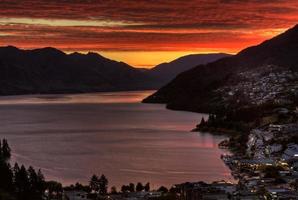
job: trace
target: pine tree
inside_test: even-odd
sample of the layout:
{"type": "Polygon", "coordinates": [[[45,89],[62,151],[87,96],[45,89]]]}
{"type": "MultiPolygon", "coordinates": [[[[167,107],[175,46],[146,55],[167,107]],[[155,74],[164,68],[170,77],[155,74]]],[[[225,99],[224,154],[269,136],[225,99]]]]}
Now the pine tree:
{"type": "Polygon", "coordinates": [[[201,119],[201,121],[199,125],[201,127],[205,126],[206,124],[206,122],[203,116],[201,119]]]}
{"type": "Polygon", "coordinates": [[[10,159],[11,155],[11,150],[6,139],[3,139],[2,142],[2,156],[5,162],[6,160],[6,162],[10,159]]]}
{"type": "Polygon", "coordinates": [[[38,180],[39,182],[38,177],[38,176],[33,167],[31,165],[28,169],[29,186],[30,195],[31,199],[36,199],[40,197],[41,197],[43,191],[39,191],[38,188],[38,183],[39,185],[38,180]]]}
{"type": "Polygon", "coordinates": [[[8,192],[13,192],[13,174],[9,163],[4,162],[0,161],[0,191],[1,189],[8,192]]]}
{"type": "Polygon", "coordinates": [[[2,148],[2,143],[0,139],[0,163],[3,159],[2,148]]]}
{"type": "Polygon", "coordinates": [[[90,187],[92,191],[94,191],[98,193],[100,188],[98,176],[94,174],[91,178],[89,184],[90,187]]]}
{"type": "Polygon", "coordinates": [[[22,165],[16,173],[15,176],[15,186],[17,197],[18,200],[24,200],[29,199],[30,191],[30,185],[28,175],[28,173],[25,167],[22,165]]]}
{"type": "Polygon", "coordinates": [[[102,174],[99,180],[99,192],[102,196],[103,195],[107,194],[108,185],[108,181],[106,177],[104,177],[106,176],[102,174]]]}
{"type": "Polygon", "coordinates": [[[37,186],[37,191],[41,194],[43,194],[45,189],[45,180],[44,176],[39,168],[37,175],[37,184],[36,188],[37,186]]]}
{"type": "Polygon", "coordinates": [[[0,140],[0,191],[4,192],[18,200],[41,200],[44,193],[45,184],[44,177],[39,169],[37,174],[33,167],[29,167],[27,171],[23,164],[20,168],[16,162],[13,168],[10,166],[9,162],[11,155],[11,150],[6,139],[0,140]]]}

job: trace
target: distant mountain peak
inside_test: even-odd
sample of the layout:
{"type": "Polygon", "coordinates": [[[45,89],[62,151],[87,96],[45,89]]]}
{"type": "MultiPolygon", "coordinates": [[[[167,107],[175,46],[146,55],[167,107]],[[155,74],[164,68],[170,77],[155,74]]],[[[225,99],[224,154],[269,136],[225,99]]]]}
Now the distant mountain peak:
{"type": "Polygon", "coordinates": [[[103,56],[96,52],[88,52],[86,55],[86,56],[96,58],[105,59],[112,60],[110,59],[109,59],[103,56]]]}
{"type": "Polygon", "coordinates": [[[231,55],[227,54],[219,53],[212,53],[210,54],[192,54],[183,56],[169,62],[165,62],[158,65],[153,68],[149,71],[150,74],[156,77],[160,80],[161,84],[165,84],[167,83],[174,78],[175,78],[175,76],[184,71],[186,71],[192,68],[202,64],[206,64],[231,55]]]}
{"type": "Polygon", "coordinates": [[[16,47],[11,45],[6,46],[0,47],[0,48],[13,49],[20,50],[16,47]]]}
{"type": "Polygon", "coordinates": [[[40,48],[32,50],[28,50],[32,52],[37,52],[45,54],[45,53],[53,55],[66,55],[64,52],[58,49],[51,47],[43,47],[45,48],[40,48]]]}
{"type": "Polygon", "coordinates": [[[20,49],[17,48],[17,47],[9,45],[10,46],[4,46],[0,47],[0,50],[12,52],[16,52],[20,50],[20,49]]]}

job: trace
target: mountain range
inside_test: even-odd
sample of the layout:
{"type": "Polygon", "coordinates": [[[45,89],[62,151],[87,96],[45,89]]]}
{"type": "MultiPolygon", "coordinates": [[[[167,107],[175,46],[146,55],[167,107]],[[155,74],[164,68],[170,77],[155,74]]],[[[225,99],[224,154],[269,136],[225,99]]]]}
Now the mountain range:
{"type": "Polygon", "coordinates": [[[296,26],[277,36],[258,45],[247,48],[233,56],[227,57],[205,65],[200,65],[193,68],[180,74],[172,81],[147,98],[142,101],[146,103],[165,103],[171,109],[195,111],[196,112],[212,112],[216,110],[239,105],[248,106],[254,104],[263,104],[269,102],[287,102],[298,95],[298,73],[298,24],[296,26]]]}
{"type": "Polygon", "coordinates": [[[186,59],[179,60],[157,67],[152,70],[145,70],[134,68],[125,63],[108,59],[96,53],[91,52],[87,54],[75,53],[67,54],[57,49],[49,47],[40,49],[28,50],[24,50],[11,46],[0,47],[0,95],[33,94],[64,93],[98,92],[103,91],[145,90],[146,89],[156,89],[160,87],[180,72],[190,68],[195,65],[196,57],[198,57],[197,64],[205,63],[209,61],[213,61],[220,57],[224,56],[224,54],[214,55],[193,55],[186,59]],[[173,70],[170,68],[173,64],[173,70]]]}

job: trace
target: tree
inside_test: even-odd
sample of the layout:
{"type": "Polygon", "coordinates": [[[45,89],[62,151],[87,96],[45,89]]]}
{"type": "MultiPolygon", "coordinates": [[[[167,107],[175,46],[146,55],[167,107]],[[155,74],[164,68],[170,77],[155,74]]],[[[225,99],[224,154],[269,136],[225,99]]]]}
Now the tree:
{"type": "Polygon", "coordinates": [[[111,194],[117,194],[117,188],[114,186],[112,186],[111,189],[111,194]]]}
{"type": "Polygon", "coordinates": [[[129,191],[130,187],[126,185],[122,185],[121,190],[122,193],[125,193],[129,191]]]}
{"type": "Polygon", "coordinates": [[[3,139],[2,142],[2,153],[1,153],[4,160],[5,161],[7,162],[11,157],[11,150],[6,139],[3,139]]]}
{"type": "Polygon", "coordinates": [[[29,181],[30,192],[33,197],[38,196],[37,185],[38,179],[37,174],[32,166],[31,165],[28,169],[28,173],[29,181]]]}
{"type": "Polygon", "coordinates": [[[151,191],[150,190],[150,183],[149,182],[145,184],[147,185],[144,186],[144,190],[147,192],[151,191]]]}
{"type": "Polygon", "coordinates": [[[99,192],[102,196],[103,195],[107,194],[108,185],[108,181],[104,174],[102,174],[99,180],[99,192]]]}
{"type": "Polygon", "coordinates": [[[156,191],[166,193],[168,192],[168,189],[166,187],[162,186],[156,191]]]}
{"type": "Polygon", "coordinates": [[[37,183],[36,187],[39,192],[43,193],[45,190],[46,183],[45,180],[44,176],[41,171],[40,168],[37,173],[37,183]]]}
{"type": "Polygon", "coordinates": [[[37,174],[33,167],[30,166],[28,169],[29,184],[30,198],[33,199],[41,199],[44,192],[45,183],[44,178],[44,177],[39,169],[38,173],[37,174]]]}
{"type": "MultiPolygon", "coordinates": [[[[25,167],[22,165],[20,169],[16,171],[15,178],[15,188],[17,197],[19,200],[23,200],[29,199],[30,189],[29,185],[28,173],[25,167]]],[[[17,170],[17,168],[19,166],[15,166],[17,170]]]]}
{"type": "Polygon", "coordinates": [[[9,161],[11,155],[10,153],[11,151],[6,139],[4,139],[3,138],[2,143],[0,139],[0,191],[2,190],[8,192],[13,192],[13,173],[10,165],[8,161],[9,161]]]}
{"type": "Polygon", "coordinates": [[[8,163],[2,162],[0,160],[0,191],[1,189],[8,192],[12,192],[13,190],[13,174],[10,165],[8,163]]]}
{"type": "Polygon", "coordinates": [[[2,143],[0,139],[0,161],[3,161],[2,148],[2,143]]]}
{"type": "Polygon", "coordinates": [[[46,188],[49,192],[49,199],[58,199],[62,198],[62,194],[63,190],[62,184],[55,181],[48,181],[50,182],[46,182],[46,188]]]}
{"type": "Polygon", "coordinates": [[[9,160],[11,156],[11,150],[6,139],[3,139],[1,143],[1,139],[0,142],[0,162],[5,162],[6,164],[9,160]]]}
{"type": "Polygon", "coordinates": [[[129,191],[131,192],[135,192],[135,187],[134,183],[130,183],[129,186],[129,191]]]}
{"type": "Polygon", "coordinates": [[[97,193],[98,193],[100,188],[98,176],[94,174],[91,178],[89,184],[90,187],[92,191],[96,192],[97,193]]]}
{"type": "Polygon", "coordinates": [[[144,187],[142,184],[143,183],[138,182],[136,186],[136,191],[139,192],[143,191],[144,187]]]}
{"type": "Polygon", "coordinates": [[[121,190],[122,193],[130,192],[130,188],[131,189],[129,185],[122,185],[121,190]]]}
{"type": "Polygon", "coordinates": [[[203,126],[207,123],[206,122],[204,118],[203,116],[201,119],[201,121],[199,125],[199,126],[203,126]]]}
{"type": "Polygon", "coordinates": [[[9,162],[11,155],[11,150],[6,139],[2,139],[4,140],[0,140],[0,200],[2,199],[31,200],[41,200],[44,193],[44,178],[40,170],[39,170],[37,174],[33,167],[29,166],[28,171],[22,164],[21,168],[16,162],[13,168],[11,167],[9,162]],[[3,196],[4,193],[4,198],[3,196]]]}

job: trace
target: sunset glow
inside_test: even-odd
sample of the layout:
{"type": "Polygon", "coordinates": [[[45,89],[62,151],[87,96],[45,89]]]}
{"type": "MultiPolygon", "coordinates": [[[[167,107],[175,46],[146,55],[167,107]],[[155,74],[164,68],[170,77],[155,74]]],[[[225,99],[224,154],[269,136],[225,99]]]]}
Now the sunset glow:
{"type": "Polygon", "coordinates": [[[22,48],[29,49],[50,46],[58,48],[67,52],[72,52],[76,51],[83,52],[95,51],[109,58],[125,62],[136,67],[152,67],[162,62],[169,61],[186,54],[215,52],[236,53],[240,50],[251,45],[255,45],[280,33],[298,22],[298,2],[293,0],[262,1],[252,0],[243,1],[237,0],[201,0],[181,1],[177,0],[167,1],[152,1],[142,0],[138,1],[124,0],[108,1],[94,0],[72,1],[68,0],[62,1],[58,0],[48,1],[22,0],[5,0],[0,2],[0,46],[12,45],[22,48]]]}

